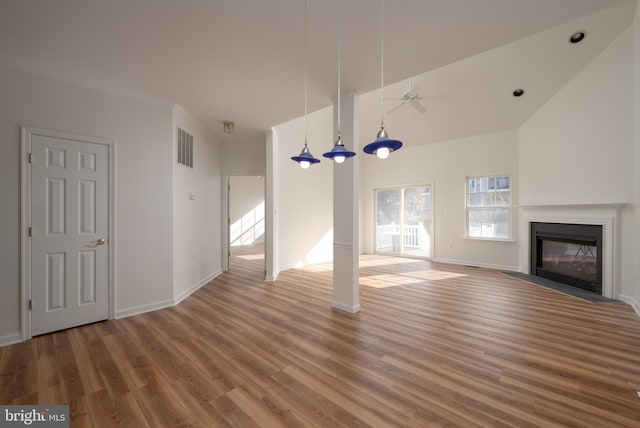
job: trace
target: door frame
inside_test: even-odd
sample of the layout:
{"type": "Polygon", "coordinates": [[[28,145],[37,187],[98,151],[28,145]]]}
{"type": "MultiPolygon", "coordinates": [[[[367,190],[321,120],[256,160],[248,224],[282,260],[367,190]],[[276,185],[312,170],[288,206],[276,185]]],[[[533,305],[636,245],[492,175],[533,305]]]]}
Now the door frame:
{"type": "Polygon", "coordinates": [[[377,186],[373,187],[373,219],[372,223],[373,227],[373,252],[381,254],[398,256],[403,257],[431,260],[435,260],[435,215],[436,213],[434,209],[435,195],[435,184],[432,182],[425,182],[427,183],[411,184],[397,185],[377,186]],[[379,190],[391,190],[398,189],[402,190],[406,188],[414,188],[417,187],[430,187],[430,195],[429,199],[430,205],[430,224],[429,228],[430,238],[429,248],[430,254],[428,257],[424,257],[411,255],[392,253],[382,252],[377,252],[377,196],[376,192],[379,190]]]}
{"type": "Polygon", "coordinates": [[[267,211],[266,206],[267,190],[266,177],[264,173],[238,173],[236,174],[224,174],[222,182],[222,217],[223,222],[222,229],[222,249],[221,253],[222,257],[222,269],[224,272],[229,271],[230,265],[230,218],[231,194],[230,187],[231,177],[264,177],[264,183],[263,194],[265,201],[265,262],[264,266],[265,276],[265,281],[267,269],[266,262],[267,242],[269,238],[267,231],[267,211]]]}
{"type": "Polygon", "coordinates": [[[21,339],[26,341],[32,337],[31,320],[31,311],[28,306],[31,298],[31,241],[29,235],[29,228],[31,224],[31,169],[29,159],[32,137],[37,135],[41,136],[71,140],[103,145],[107,147],[108,155],[108,226],[107,239],[109,243],[108,250],[108,265],[107,269],[108,281],[108,319],[115,319],[115,239],[115,142],[108,139],[28,126],[21,126],[21,156],[20,160],[21,172],[21,214],[20,218],[21,226],[20,236],[21,240],[21,256],[20,267],[21,273],[20,284],[21,288],[20,297],[21,339]]]}

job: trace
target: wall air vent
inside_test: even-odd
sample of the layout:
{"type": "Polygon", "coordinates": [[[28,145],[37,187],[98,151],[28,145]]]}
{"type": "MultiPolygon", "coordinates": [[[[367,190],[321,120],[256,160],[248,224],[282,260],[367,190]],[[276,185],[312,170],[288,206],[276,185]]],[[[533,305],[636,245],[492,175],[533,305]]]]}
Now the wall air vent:
{"type": "Polygon", "coordinates": [[[177,155],[178,163],[193,169],[193,136],[188,133],[180,128],[178,128],[178,151],[177,155]]]}

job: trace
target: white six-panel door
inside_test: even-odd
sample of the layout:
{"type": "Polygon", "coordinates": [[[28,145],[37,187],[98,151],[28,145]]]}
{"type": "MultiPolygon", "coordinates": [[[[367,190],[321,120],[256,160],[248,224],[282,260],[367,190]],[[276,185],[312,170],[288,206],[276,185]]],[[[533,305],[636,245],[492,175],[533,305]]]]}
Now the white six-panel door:
{"type": "Polygon", "coordinates": [[[31,298],[32,302],[31,321],[31,334],[37,335],[106,319],[109,313],[108,250],[109,155],[107,146],[78,140],[39,135],[31,135],[31,193],[31,298]]]}

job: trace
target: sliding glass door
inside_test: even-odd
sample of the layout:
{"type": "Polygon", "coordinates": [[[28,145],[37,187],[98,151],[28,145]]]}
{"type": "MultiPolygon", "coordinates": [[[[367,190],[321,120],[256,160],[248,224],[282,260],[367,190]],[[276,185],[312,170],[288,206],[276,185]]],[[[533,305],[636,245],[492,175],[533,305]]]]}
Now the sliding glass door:
{"type": "Polygon", "coordinates": [[[432,193],[430,185],[379,189],[375,190],[376,215],[375,248],[377,252],[419,257],[430,257],[432,245],[431,197],[432,193]]]}

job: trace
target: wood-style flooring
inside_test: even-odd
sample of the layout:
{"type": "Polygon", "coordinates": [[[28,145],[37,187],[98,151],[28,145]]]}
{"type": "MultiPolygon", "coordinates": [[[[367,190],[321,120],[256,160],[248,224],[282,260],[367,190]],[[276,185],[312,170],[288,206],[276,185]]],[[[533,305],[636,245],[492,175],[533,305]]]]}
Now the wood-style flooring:
{"type": "Polygon", "coordinates": [[[390,427],[473,426],[524,427],[640,427],[640,319],[630,306],[620,302],[590,303],[486,269],[441,264],[422,260],[363,255],[360,264],[361,313],[349,314],[332,309],[332,265],[321,265],[282,272],[275,283],[262,283],[264,259],[253,253],[263,248],[236,248],[231,271],[219,276],[176,307],[45,335],[20,344],[0,348],[0,404],[70,404],[71,426],[86,427],[128,426],[133,427],[390,427]]]}

